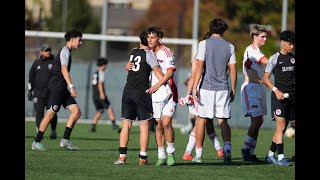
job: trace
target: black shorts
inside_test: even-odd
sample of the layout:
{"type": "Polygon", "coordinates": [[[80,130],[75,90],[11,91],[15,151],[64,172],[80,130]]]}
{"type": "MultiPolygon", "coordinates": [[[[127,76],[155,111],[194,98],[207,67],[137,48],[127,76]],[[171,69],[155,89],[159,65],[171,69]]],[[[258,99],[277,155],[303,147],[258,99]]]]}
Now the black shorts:
{"type": "Polygon", "coordinates": [[[274,120],[275,116],[284,118],[288,121],[294,121],[295,119],[295,95],[293,94],[289,94],[289,98],[285,98],[284,100],[279,101],[276,97],[275,93],[273,91],[271,94],[271,111],[272,119],[274,120]]]}
{"type": "Polygon", "coordinates": [[[105,110],[103,109],[108,109],[110,106],[111,105],[108,99],[109,98],[106,98],[103,100],[95,98],[93,100],[96,110],[99,111],[103,112],[105,110]]]}
{"type": "Polygon", "coordinates": [[[68,90],[69,89],[63,88],[57,88],[55,89],[49,89],[49,95],[47,107],[47,111],[48,109],[52,109],[55,112],[59,112],[61,106],[62,104],[64,108],[66,108],[70,105],[73,104],[77,104],[76,100],[73,98],[68,90]]]}
{"type": "Polygon", "coordinates": [[[124,119],[136,120],[137,117],[138,119],[139,120],[148,120],[152,118],[153,112],[151,95],[146,93],[142,90],[128,90],[125,88],[123,92],[122,101],[122,105],[121,118],[124,119]]]}

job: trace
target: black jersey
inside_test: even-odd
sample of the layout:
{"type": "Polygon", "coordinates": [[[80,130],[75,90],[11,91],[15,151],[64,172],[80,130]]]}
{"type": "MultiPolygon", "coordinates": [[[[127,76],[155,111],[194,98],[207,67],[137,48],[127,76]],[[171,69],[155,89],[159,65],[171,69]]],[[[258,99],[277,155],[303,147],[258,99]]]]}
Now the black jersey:
{"type": "MultiPolygon", "coordinates": [[[[93,74],[92,79],[92,91],[93,99],[100,99],[100,95],[98,87],[98,82],[102,80],[100,78],[99,75],[99,70],[98,70],[93,74]]],[[[102,81],[102,84],[103,92],[105,92],[104,86],[104,82],[102,81]]]]}
{"type": "Polygon", "coordinates": [[[40,91],[44,89],[48,88],[49,82],[53,74],[53,67],[54,59],[53,55],[49,55],[51,56],[43,59],[41,56],[39,59],[35,60],[30,69],[29,74],[29,82],[31,86],[29,90],[31,90],[31,91],[36,89],[40,91]]]}
{"type": "Polygon", "coordinates": [[[155,54],[150,50],[147,50],[135,48],[131,51],[130,60],[130,61],[134,63],[134,68],[130,71],[128,73],[127,78],[127,82],[125,87],[126,89],[139,90],[145,91],[145,90],[149,89],[150,85],[149,81],[149,77],[153,67],[158,64],[155,54]]]}
{"type": "Polygon", "coordinates": [[[53,76],[52,77],[49,84],[49,88],[67,88],[67,83],[65,80],[61,71],[61,61],[60,56],[62,51],[65,54],[63,55],[69,56],[64,60],[68,60],[68,64],[67,66],[68,72],[70,72],[72,59],[71,56],[71,51],[67,46],[63,46],[65,47],[61,48],[56,57],[54,60],[53,76]]]}
{"type": "Polygon", "coordinates": [[[291,93],[295,93],[295,57],[293,54],[289,53],[288,55],[284,55],[279,52],[277,52],[269,58],[269,61],[265,71],[270,73],[271,71],[274,75],[274,85],[281,91],[285,93],[286,92],[291,93]]]}

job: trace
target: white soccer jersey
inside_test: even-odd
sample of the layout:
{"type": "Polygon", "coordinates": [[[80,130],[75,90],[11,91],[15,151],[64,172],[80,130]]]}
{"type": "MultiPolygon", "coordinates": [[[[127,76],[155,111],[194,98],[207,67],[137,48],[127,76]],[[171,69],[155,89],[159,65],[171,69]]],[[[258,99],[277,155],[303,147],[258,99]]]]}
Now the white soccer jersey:
{"type": "Polygon", "coordinates": [[[249,56],[250,61],[252,61],[252,63],[251,68],[257,71],[258,74],[260,79],[264,78],[263,77],[265,66],[265,65],[261,63],[261,61],[265,56],[260,50],[257,46],[256,48],[253,44],[250,44],[246,49],[244,53],[243,60],[243,72],[246,76],[246,66],[245,68],[244,64],[249,56]]]}
{"type": "MultiPolygon", "coordinates": [[[[164,75],[169,69],[173,70],[177,70],[176,69],[174,62],[174,55],[171,50],[163,45],[161,45],[160,48],[156,54],[157,59],[164,75]]],[[[167,91],[163,85],[156,91],[156,92],[152,94],[152,101],[155,102],[160,102],[164,101],[167,97],[168,95],[167,91]]],[[[178,102],[178,95],[175,80],[173,75],[168,81],[169,81],[172,90],[173,96],[173,97],[170,101],[174,100],[172,101],[178,102]]],[[[152,86],[156,84],[159,81],[155,75],[153,71],[152,73],[151,80],[151,84],[152,86]]]]}

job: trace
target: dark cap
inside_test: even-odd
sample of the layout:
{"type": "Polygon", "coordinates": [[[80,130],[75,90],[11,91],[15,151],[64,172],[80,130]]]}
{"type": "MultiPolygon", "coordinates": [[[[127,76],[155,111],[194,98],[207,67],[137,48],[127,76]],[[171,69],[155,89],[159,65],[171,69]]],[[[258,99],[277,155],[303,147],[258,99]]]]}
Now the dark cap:
{"type": "Polygon", "coordinates": [[[47,44],[42,44],[41,49],[41,51],[47,51],[47,50],[51,51],[51,47],[47,44]]]}

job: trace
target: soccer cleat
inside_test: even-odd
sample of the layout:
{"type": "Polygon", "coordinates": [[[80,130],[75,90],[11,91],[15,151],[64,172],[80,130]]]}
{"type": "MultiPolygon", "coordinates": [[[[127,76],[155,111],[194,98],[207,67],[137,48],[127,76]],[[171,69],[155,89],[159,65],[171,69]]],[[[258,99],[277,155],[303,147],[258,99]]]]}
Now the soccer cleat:
{"type": "Polygon", "coordinates": [[[175,165],[175,159],[173,154],[168,154],[167,158],[167,162],[166,162],[168,166],[172,166],[175,165]]]}
{"type": "Polygon", "coordinates": [[[96,132],[96,126],[92,124],[91,125],[89,129],[89,132],[96,132]]]}
{"type": "Polygon", "coordinates": [[[290,160],[290,161],[295,162],[295,155],[293,155],[290,160]]]}
{"type": "Polygon", "coordinates": [[[269,163],[270,164],[277,164],[277,159],[273,156],[268,156],[268,154],[265,158],[265,161],[269,163]]]}
{"type": "Polygon", "coordinates": [[[46,150],[42,143],[41,142],[37,142],[33,141],[32,146],[32,150],[40,150],[41,151],[46,150]]]}
{"type": "Polygon", "coordinates": [[[50,137],[50,139],[56,139],[57,137],[56,131],[52,131],[50,137]]]}
{"type": "Polygon", "coordinates": [[[72,144],[72,142],[67,139],[61,139],[60,143],[60,147],[63,148],[65,148],[69,150],[78,150],[78,148],[72,144]]]}
{"type": "Polygon", "coordinates": [[[166,164],[166,160],[164,159],[158,159],[157,163],[154,165],[159,166],[161,166],[166,164]]]}
{"type": "Polygon", "coordinates": [[[257,158],[256,155],[250,155],[249,157],[249,161],[256,163],[262,163],[263,161],[257,158]]]}
{"type": "MultiPolygon", "coordinates": [[[[119,157],[118,160],[115,161],[114,164],[117,165],[125,164],[126,158],[124,157],[119,157]]],[[[140,165],[140,160],[139,163],[140,165]]]]}
{"type": "Polygon", "coordinates": [[[223,149],[219,149],[221,150],[217,150],[218,159],[219,158],[223,158],[224,157],[224,153],[223,149]]]}
{"type": "Polygon", "coordinates": [[[277,162],[278,165],[285,166],[291,166],[291,164],[284,158],[278,161],[277,162]]]}
{"type": "Polygon", "coordinates": [[[251,157],[250,153],[250,149],[241,149],[241,153],[244,161],[250,161],[250,155],[251,157]]]}
{"type": "Polygon", "coordinates": [[[113,125],[111,126],[113,130],[118,130],[119,128],[119,126],[115,124],[111,124],[113,125]]]}
{"type": "Polygon", "coordinates": [[[229,150],[225,152],[224,155],[224,164],[231,164],[231,151],[229,150]]]}
{"type": "Polygon", "coordinates": [[[192,154],[189,154],[185,153],[182,158],[183,160],[188,161],[192,161],[193,158],[192,154]]]}
{"type": "Polygon", "coordinates": [[[192,160],[192,162],[198,163],[202,163],[202,161],[201,157],[194,157],[192,160]]]}
{"type": "Polygon", "coordinates": [[[139,165],[149,165],[148,162],[148,160],[146,159],[141,159],[140,157],[139,161],[139,165]]]}

